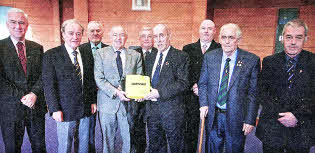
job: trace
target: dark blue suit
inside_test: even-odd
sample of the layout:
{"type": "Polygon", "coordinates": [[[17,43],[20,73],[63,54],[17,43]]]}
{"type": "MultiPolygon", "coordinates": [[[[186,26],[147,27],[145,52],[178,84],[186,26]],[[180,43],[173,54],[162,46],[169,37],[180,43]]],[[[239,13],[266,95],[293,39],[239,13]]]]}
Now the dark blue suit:
{"type": "MultiPolygon", "coordinates": [[[[257,112],[256,96],[257,80],[260,69],[260,58],[253,54],[238,48],[238,52],[233,72],[230,76],[231,77],[228,88],[228,99],[226,105],[227,111],[225,115],[225,119],[224,123],[227,127],[224,129],[226,141],[226,151],[229,153],[238,153],[243,151],[245,139],[244,132],[242,131],[243,123],[254,125],[256,120],[257,112]]],[[[216,113],[215,109],[218,97],[218,93],[221,63],[223,55],[223,50],[220,48],[205,54],[199,82],[199,97],[200,107],[208,106],[208,114],[206,120],[206,133],[207,143],[206,148],[208,152],[219,153],[219,148],[210,147],[210,144],[215,144],[217,140],[210,139],[210,131],[216,127],[220,121],[216,120],[219,113],[216,113]]],[[[218,127],[221,131],[220,127],[218,127]]]]}

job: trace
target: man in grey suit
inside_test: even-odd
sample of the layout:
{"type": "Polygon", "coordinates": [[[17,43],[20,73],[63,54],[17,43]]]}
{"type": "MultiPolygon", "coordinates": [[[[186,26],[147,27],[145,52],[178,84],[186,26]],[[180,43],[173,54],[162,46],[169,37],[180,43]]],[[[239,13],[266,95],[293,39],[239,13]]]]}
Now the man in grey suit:
{"type": "Polygon", "coordinates": [[[199,86],[200,118],[203,119],[206,117],[206,152],[217,153],[222,153],[226,145],[225,151],[229,153],[236,153],[243,152],[244,148],[245,136],[249,134],[253,129],[255,124],[257,112],[256,96],[257,92],[257,80],[260,69],[260,58],[237,47],[241,39],[242,34],[238,25],[230,23],[222,26],[220,30],[219,40],[222,47],[205,54],[198,86],[199,86]]]}
{"type": "Polygon", "coordinates": [[[142,74],[142,65],[141,54],[133,50],[126,49],[124,46],[127,39],[127,34],[122,26],[113,26],[109,35],[112,42],[111,46],[97,50],[94,57],[95,59],[95,78],[98,88],[98,98],[97,100],[100,119],[103,136],[103,153],[115,153],[114,143],[117,130],[119,127],[122,140],[122,152],[126,153],[135,152],[135,150],[131,143],[130,129],[133,128],[133,124],[132,120],[133,114],[131,113],[137,112],[136,109],[137,104],[128,98],[123,90],[125,76],[131,74],[142,74]]]}

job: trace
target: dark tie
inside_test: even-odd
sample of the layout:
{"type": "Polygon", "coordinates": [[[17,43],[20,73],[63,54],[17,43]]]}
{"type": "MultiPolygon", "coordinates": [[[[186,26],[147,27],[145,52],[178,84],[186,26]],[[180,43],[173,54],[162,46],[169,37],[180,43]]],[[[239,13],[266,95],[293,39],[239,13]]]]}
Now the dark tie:
{"type": "Polygon", "coordinates": [[[77,51],[73,51],[72,53],[74,56],[74,63],[76,75],[78,76],[80,80],[82,80],[82,76],[79,63],[77,57],[78,52],[77,51]]]}
{"type": "Polygon", "coordinates": [[[290,58],[288,62],[288,70],[287,71],[288,77],[287,81],[288,79],[288,88],[292,88],[293,81],[294,75],[294,66],[295,68],[294,63],[294,59],[290,58]]]}
{"type": "Polygon", "coordinates": [[[144,54],[144,58],[145,60],[146,56],[150,54],[149,50],[148,52],[147,50],[144,54]]]}
{"type": "Polygon", "coordinates": [[[18,52],[18,56],[20,60],[22,66],[25,74],[26,76],[27,70],[27,62],[26,57],[24,51],[23,43],[22,42],[18,42],[17,44],[18,52]]]}
{"type": "Polygon", "coordinates": [[[162,52],[161,54],[160,52],[160,57],[154,73],[152,80],[152,88],[156,88],[156,87],[158,83],[159,75],[161,67],[163,56],[162,52]]]}
{"type": "Polygon", "coordinates": [[[117,54],[116,61],[117,66],[120,78],[121,79],[122,78],[123,70],[122,65],[122,61],[120,55],[121,52],[120,51],[116,51],[117,54]]]}
{"type": "Polygon", "coordinates": [[[218,101],[219,105],[222,106],[225,104],[226,104],[227,100],[227,92],[229,77],[229,62],[232,60],[229,58],[227,58],[225,63],[223,72],[221,80],[220,89],[219,88],[218,101]]]}

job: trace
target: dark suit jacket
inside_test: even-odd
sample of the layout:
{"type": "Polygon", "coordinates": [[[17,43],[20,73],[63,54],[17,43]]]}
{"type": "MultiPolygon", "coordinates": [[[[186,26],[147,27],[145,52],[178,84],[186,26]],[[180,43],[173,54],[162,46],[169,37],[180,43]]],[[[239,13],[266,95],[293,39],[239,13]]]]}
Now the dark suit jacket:
{"type": "MultiPolygon", "coordinates": [[[[183,117],[184,111],[183,93],[188,87],[188,62],[189,64],[188,55],[184,52],[180,51],[172,47],[171,47],[166,57],[161,70],[158,83],[156,89],[158,90],[160,97],[156,103],[151,101],[146,103],[146,115],[149,116],[154,114],[158,114],[162,116],[162,118],[170,118],[174,119],[179,120],[183,117]],[[153,107],[157,107],[153,103],[157,104],[159,108],[157,112],[151,111],[153,107]]],[[[147,57],[145,62],[146,70],[146,75],[152,77],[152,72],[153,66],[158,52],[154,50],[147,57]]]]}
{"type": "Polygon", "coordinates": [[[314,98],[315,88],[315,71],[314,67],[315,63],[315,54],[304,50],[299,54],[298,62],[297,62],[294,75],[295,75],[293,82],[292,90],[288,90],[287,77],[287,68],[286,64],[285,53],[283,52],[264,58],[262,65],[262,70],[259,83],[259,102],[263,108],[260,117],[259,123],[257,129],[257,136],[260,137],[264,135],[264,129],[270,126],[277,126],[275,125],[268,125],[268,122],[264,122],[273,119],[279,119],[278,113],[283,112],[292,112],[294,116],[298,119],[298,128],[312,130],[311,121],[312,115],[314,115],[311,108],[315,100],[314,98]]]}
{"type": "Polygon", "coordinates": [[[39,113],[44,114],[47,112],[46,107],[44,100],[41,78],[42,73],[41,69],[41,65],[43,54],[43,46],[39,45],[39,44],[32,41],[25,40],[26,53],[27,63],[27,76],[25,76],[23,69],[21,64],[15,47],[10,37],[0,41],[0,98],[1,108],[4,112],[3,113],[7,112],[7,110],[16,110],[16,114],[11,114],[9,113],[5,115],[13,115],[17,115],[21,111],[29,108],[21,103],[21,98],[28,93],[33,92],[37,96],[37,100],[35,104],[35,108],[31,113],[39,113]]]}
{"type": "MultiPolygon", "coordinates": [[[[140,48],[134,49],[141,54],[141,57],[143,62],[142,63],[143,72],[145,75],[145,61],[144,57],[141,46],[140,48]]],[[[157,52],[158,50],[157,49],[153,47],[152,50],[152,52],[157,52]]]]}
{"type": "MultiPolygon", "coordinates": [[[[189,56],[190,61],[189,66],[189,77],[190,89],[196,83],[198,83],[200,77],[200,73],[202,66],[204,55],[202,52],[200,41],[200,38],[197,42],[186,45],[183,47],[183,51],[187,53],[189,56]]],[[[212,40],[210,47],[207,49],[206,53],[214,49],[221,48],[221,45],[212,40]]]]}
{"type": "MultiPolygon", "coordinates": [[[[227,113],[227,123],[229,132],[234,138],[238,139],[244,135],[242,131],[243,123],[254,125],[256,120],[257,112],[258,108],[256,102],[257,89],[257,85],[258,75],[260,71],[260,59],[255,55],[238,48],[238,53],[236,61],[232,75],[229,83],[228,90],[227,113]]],[[[223,50],[219,48],[205,54],[202,68],[199,83],[199,97],[200,107],[208,106],[207,124],[207,128],[211,129],[212,127],[215,115],[215,109],[218,97],[219,82],[220,78],[220,73],[221,63],[223,55],[223,50]]]]}
{"type": "Polygon", "coordinates": [[[75,68],[68,54],[64,45],[62,45],[55,48],[49,50],[44,54],[43,63],[43,74],[42,81],[43,79],[44,90],[48,107],[49,112],[51,113],[59,111],[63,112],[64,121],[71,121],[76,120],[91,114],[91,104],[96,104],[96,86],[94,78],[94,69],[92,52],[84,50],[80,50],[82,60],[83,68],[83,85],[77,76],[75,72],[75,68]]]}
{"type": "MultiPolygon", "coordinates": [[[[78,47],[82,50],[87,50],[87,51],[92,53],[92,50],[90,42],[88,42],[83,44],[82,44],[78,47]]],[[[107,47],[108,45],[101,42],[101,48],[107,47]]]]}

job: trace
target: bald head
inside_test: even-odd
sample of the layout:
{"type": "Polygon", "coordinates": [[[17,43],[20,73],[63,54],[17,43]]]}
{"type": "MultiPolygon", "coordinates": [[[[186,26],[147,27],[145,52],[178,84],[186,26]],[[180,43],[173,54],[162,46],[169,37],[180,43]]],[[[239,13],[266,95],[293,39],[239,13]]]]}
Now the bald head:
{"type": "Polygon", "coordinates": [[[154,42],[155,46],[158,50],[162,52],[166,50],[170,45],[170,40],[171,34],[169,29],[166,25],[162,24],[159,24],[155,26],[153,30],[154,42]]]}
{"type": "Polygon", "coordinates": [[[209,43],[213,40],[215,32],[216,32],[215,25],[213,21],[206,19],[208,20],[203,20],[201,24],[200,25],[199,31],[200,41],[204,43],[209,43]]]}

